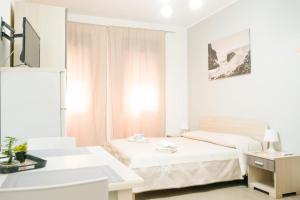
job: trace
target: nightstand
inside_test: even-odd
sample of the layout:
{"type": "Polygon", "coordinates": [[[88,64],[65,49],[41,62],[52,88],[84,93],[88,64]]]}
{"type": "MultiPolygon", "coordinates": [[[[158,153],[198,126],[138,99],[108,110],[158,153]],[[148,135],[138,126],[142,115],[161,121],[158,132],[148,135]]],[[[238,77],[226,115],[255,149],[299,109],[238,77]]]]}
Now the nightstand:
{"type": "Polygon", "coordinates": [[[300,155],[294,155],[284,156],[279,153],[270,154],[268,153],[247,153],[248,165],[249,165],[248,172],[248,184],[251,189],[258,189],[269,193],[270,196],[274,198],[282,198],[283,194],[296,193],[298,196],[300,193],[300,155]]]}

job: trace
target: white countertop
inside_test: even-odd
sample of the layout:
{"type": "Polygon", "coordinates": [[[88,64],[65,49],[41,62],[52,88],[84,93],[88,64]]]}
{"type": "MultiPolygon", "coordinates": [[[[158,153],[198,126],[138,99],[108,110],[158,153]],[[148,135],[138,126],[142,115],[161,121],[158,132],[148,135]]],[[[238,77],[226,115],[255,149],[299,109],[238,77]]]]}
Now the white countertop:
{"type": "MultiPolygon", "coordinates": [[[[44,157],[47,161],[46,167],[41,169],[23,172],[21,173],[35,173],[35,172],[59,170],[74,169],[89,167],[93,167],[107,165],[119,175],[124,181],[113,183],[109,183],[109,191],[113,191],[126,190],[139,186],[143,183],[143,179],[141,178],[131,170],[120,162],[101,147],[87,147],[87,150],[91,153],[89,154],[70,155],[64,156],[60,156],[44,157]]],[[[8,175],[6,174],[0,174],[0,185],[3,184],[8,175]]],[[[7,189],[0,189],[0,192],[5,190],[7,189]]]]}

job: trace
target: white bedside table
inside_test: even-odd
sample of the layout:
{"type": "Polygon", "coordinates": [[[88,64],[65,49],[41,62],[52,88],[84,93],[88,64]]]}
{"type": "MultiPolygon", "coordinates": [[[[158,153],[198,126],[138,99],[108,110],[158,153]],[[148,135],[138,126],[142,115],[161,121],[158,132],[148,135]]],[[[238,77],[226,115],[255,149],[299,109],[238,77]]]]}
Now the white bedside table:
{"type": "Polygon", "coordinates": [[[296,193],[298,196],[300,193],[300,155],[294,155],[284,156],[279,153],[274,154],[262,153],[247,153],[248,161],[248,184],[251,189],[258,189],[269,193],[269,197],[270,196],[274,198],[282,198],[283,194],[296,193]]]}

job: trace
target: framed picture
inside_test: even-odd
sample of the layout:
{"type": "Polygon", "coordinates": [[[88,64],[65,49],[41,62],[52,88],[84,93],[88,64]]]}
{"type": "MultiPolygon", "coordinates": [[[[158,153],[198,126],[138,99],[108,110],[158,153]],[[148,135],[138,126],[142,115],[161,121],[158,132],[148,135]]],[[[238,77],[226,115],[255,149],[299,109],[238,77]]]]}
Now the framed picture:
{"type": "Polygon", "coordinates": [[[228,37],[212,42],[208,46],[208,63],[209,79],[213,80],[235,76],[249,74],[251,73],[251,61],[250,38],[250,29],[240,32],[228,37]]]}

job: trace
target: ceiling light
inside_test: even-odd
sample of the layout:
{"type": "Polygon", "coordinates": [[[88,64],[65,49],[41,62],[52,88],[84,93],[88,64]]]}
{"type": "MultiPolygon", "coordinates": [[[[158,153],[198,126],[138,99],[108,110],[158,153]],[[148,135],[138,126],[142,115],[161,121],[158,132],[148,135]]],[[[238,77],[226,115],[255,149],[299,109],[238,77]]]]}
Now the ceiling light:
{"type": "Polygon", "coordinates": [[[171,17],[173,13],[173,9],[169,6],[165,5],[167,6],[163,6],[161,10],[161,14],[162,16],[167,18],[171,17]]]}
{"type": "Polygon", "coordinates": [[[194,10],[197,9],[199,9],[202,5],[202,0],[190,0],[190,8],[194,10]]]}

